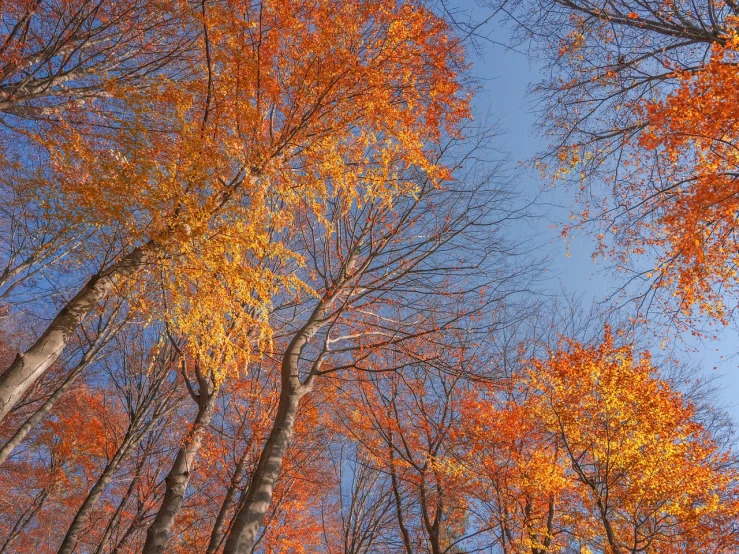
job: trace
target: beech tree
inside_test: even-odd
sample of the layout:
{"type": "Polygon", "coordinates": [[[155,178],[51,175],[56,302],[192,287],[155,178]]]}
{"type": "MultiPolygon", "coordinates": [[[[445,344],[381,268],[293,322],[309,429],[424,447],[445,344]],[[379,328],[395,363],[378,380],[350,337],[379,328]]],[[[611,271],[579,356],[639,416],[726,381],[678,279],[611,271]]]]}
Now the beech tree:
{"type": "Polygon", "coordinates": [[[137,476],[155,443],[151,441],[161,430],[182,398],[179,383],[171,381],[174,350],[157,348],[157,341],[152,345],[139,331],[128,331],[123,342],[119,334],[113,339],[117,348],[89,366],[95,373],[72,387],[69,394],[61,394],[56,400],[52,417],[45,411],[38,426],[29,430],[5,463],[3,477],[9,508],[13,503],[14,489],[34,491],[36,479],[51,479],[52,486],[41,486],[44,503],[37,506],[33,518],[27,517],[22,524],[32,531],[40,526],[45,529],[43,537],[29,531],[18,537],[10,550],[32,548],[40,542],[54,551],[72,551],[78,543],[95,545],[96,536],[90,532],[102,514],[108,514],[108,503],[118,496],[112,492],[120,478],[130,487],[129,497],[140,480],[137,476]],[[19,481],[26,487],[11,484],[20,474],[28,477],[19,481]],[[134,474],[129,483],[127,473],[132,470],[134,474]],[[17,542],[22,539],[23,548],[17,542]]]}
{"type": "Polygon", "coordinates": [[[735,305],[725,303],[736,282],[736,257],[734,225],[736,175],[736,115],[733,99],[737,76],[737,4],[727,0],[704,0],[696,2],[558,0],[550,4],[527,2],[517,14],[528,22],[518,36],[533,39],[533,48],[547,69],[546,78],[533,89],[542,100],[542,122],[552,146],[539,163],[549,176],[572,184],[581,200],[572,223],[564,226],[565,235],[584,223],[593,223],[600,245],[596,254],[606,256],[629,274],[629,282],[645,285],[636,293],[642,315],[656,310],[689,324],[696,322],[694,309],[724,323],[735,305]]]}
{"type": "MultiPolygon", "coordinates": [[[[301,300],[290,299],[273,317],[285,317],[290,324],[284,332],[285,348],[277,353],[280,365],[281,387],[277,414],[243,505],[235,521],[224,552],[249,552],[270,502],[301,402],[324,377],[346,372],[373,371],[375,355],[384,350],[402,350],[424,337],[428,342],[446,332],[452,332],[461,321],[480,308],[506,296],[508,283],[516,275],[515,266],[486,276],[493,261],[510,262],[503,240],[488,234],[495,222],[507,216],[507,195],[486,172],[470,183],[440,188],[433,179],[411,172],[406,178],[417,181],[416,191],[397,197],[391,206],[382,199],[357,203],[350,197],[339,195],[327,199],[327,218],[298,220],[294,250],[305,257],[309,273],[304,282],[310,283],[312,291],[301,300]],[[478,288],[487,279],[492,291],[481,299],[478,288]],[[460,251],[455,245],[466,243],[466,251],[460,251]],[[478,242],[483,233],[489,243],[478,242]],[[470,299],[466,309],[463,299],[470,299]]],[[[384,371],[400,370],[404,363],[384,371]]]]}
{"type": "MultiPolygon", "coordinates": [[[[531,209],[497,150],[494,129],[471,117],[469,57],[452,8],[418,0],[122,0],[11,0],[0,13],[0,366],[0,552],[124,554],[128,552],[460,554],[485,551],[512,554],[602,553],[729,554],[739,549],[739,477],[732,426],[695,375],[651,358],[637,329],[584,311],[573,302],[547,301],[535,241],[520,232],[531,209]]],[[[538,87],[553,151],[538,162],[550,178],[577,182],[586,213],[572,228],[599,214],[606,222],[601,248],[626,269],[651,249],[657,258],[649,301],[659,299],[686,323],[697,311],[726,320],[732,307],[721,303],[733,281],[734,94],[739,12],[729,0],[697,2],[624,0],[529,0],[502,8],[524,23],[534,51],[549,61],[547,81],[538,87]],[[595,191],[605,178],[613,194],[595,191]]]]}
{"type": "Polygon", "coordinates": [[[497,532],[498,542],[512,552],[588,551],[593,552],[730,552],[735,550],[737,497],[736,464],[731,452],[715,441],[710,431],[700,423],[694,405],[653,367],[649,353],[638,354],[624,337],[616,337],[607,326],[603,338],[588,346],[571,339],[561,339],[544,358],[535,358],[522,368],[525,374],[504,388],[493,386],[464,405],[464,417],[471,421],[464,429],[482,462],[471,486],[497,532]]]}
{"type": "Polygon", "coordinates": [[[16,447],[20,445],[31,430],[43,420],[51,412],[55,405],[72,386],[88,367],[99,357],[106,347],[126,324],[127,317],[120,317],[120,305],[116,305],[112,310],[106,310],[89,329],[83,329],[81,340],[83,347],[81,354],[75,353],[66,364],[71,367],[62,373],[61,379],[52,381],[53,388],[42,400],[39,406],[34,406],[34,410],[28,415],[24,413],[25,421],[17,427],[13,425],[13,418],[6,422],[6,428],[15,430],[0,450],[0,465],[6,461],[16,447]]]}
{"type": "MultiPolygon", "coordinates": [[[[415,164],[437,180],[447,175],[446,167],[434,165],[425,146],[438,140],[442,130],[453,131],[467,113],[467,102],[459,76],[462,52],[442,21],[421,5],[371,2],[338,3],[327,1],[320,3],[203,4],[204,11],[196,15],[200,49],[195,64],[202,68],[202,79],[178,79],[165,75],[144,91],[125,90],[127,107],[120,113],[99,113],[90,125],[68,124],[55,128],[54,135],[35,138],[44,171],[26,171],[25,179],[17,179],[18,157],[10,158],[15,187],[23,186],[56,207],[55,217],[116,234],[119,255],[108,260],[52,320],[40,336],[0,377],[0,415],[4,416],[25,390],[58,358],[78,324],[118,285],[163,260],[181,260],[197,241],[207,241],[211,260],[200,260],[200,265],[240,262],[251,252],[262,258],[270,228],[288,225],[296,200],[308,197],[318,199],[334,189],[353,193],[357,180],[387,177],[415,164]]],[[[273,278],[241,266],[238,272],[246,298],[234,298],[234,302],[257,301],[251,295],[255,278],[268,288],[273,278]]],[[[383,185],[366,193],[389,198],[397,189],[383,185]]],[[[277,244],[268,249],[273,256],[285,255],[277,244]]],[[[180,275],[188,264],[171,269],[180,275]]]]}

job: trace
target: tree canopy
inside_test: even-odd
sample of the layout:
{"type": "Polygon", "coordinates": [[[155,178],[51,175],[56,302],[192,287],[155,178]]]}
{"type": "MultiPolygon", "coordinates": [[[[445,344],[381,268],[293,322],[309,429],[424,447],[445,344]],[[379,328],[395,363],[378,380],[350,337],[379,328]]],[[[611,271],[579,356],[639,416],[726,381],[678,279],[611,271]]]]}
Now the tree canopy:
{"type": "Polygon", "coordinates": [[[676,356],[667,356],[649,340],[676,341],[657,313],[680,327],[729,323],[736,304],[736,217],[739,7],[729,0],[528,0],[514,4],[489,0],[465,24],[455,3],[417,0],[8,0],[0,3],[0,538],[0,553],[37,553],[410,554],[730,554],[739,550],[739,478],[733,421],[719,405],[712,380],[676,356]],[[615,259],[617,288],[638,280],[637,305],[592,307],[552,287],[537,237],[520,234],[543,212],[518,186],[526,171],[505,158],[497,130],[474,110],[483,87],[472,77],[482,30],[497,17],[510,26],[512,49],[525,44],[545,75],[533,89],[550,149],[533,160],[545,182],[576,202],[572,220],[559,222],[562,233],[593,232],[599,254],[615,259]]]}

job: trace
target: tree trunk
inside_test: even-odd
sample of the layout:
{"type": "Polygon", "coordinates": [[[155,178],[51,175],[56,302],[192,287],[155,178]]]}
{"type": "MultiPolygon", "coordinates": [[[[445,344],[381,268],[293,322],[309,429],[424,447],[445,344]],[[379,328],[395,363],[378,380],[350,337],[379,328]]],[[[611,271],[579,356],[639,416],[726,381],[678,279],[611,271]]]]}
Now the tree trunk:
{"type": "Polygon", "coordinates": [[[75,516],[56,554],[71,554],[75,549],[80,534],[84,526],[95,507],[99,499],[105,491],[123,462],[131,451],[135,448],[145,435],[146,427],[142,433],[136,433],[130,428],[123,442],[94,485],[75,516]]]}
{"type": "Polygon", "coordinates": [[[94,553],[95,554],[101,554],[104,550],[115,528],[119,523],[124,509],[134,490],[138,482],[139,476],[137,473],[131,481],[126,492],[119,502],[115,512],[108,523],[101,539],[94,553]]]}
{"type": "MultiPolygon", "coordinates": [[[[92,277],[88,283],[61,309],[41,336],[25,353],[19,353],[13,362],[0,376],[0,423],[30,386],[58,359],[73,333],[84,319],[99,302],[108,296],[118,282],[122,279],[136,275],[145,266],[155,261],[157,255],[171,235],[177,231],[177,227],[170,227],[165,238],[151,239],[141,246],[135,248],[111,267],[92,277]]],[[[241,190],[247,177],[251,180],[261,173],[261,169],[256,167],[249,170],[239,169],[225,191],[221,192],[210,215],[217,213],[241,190]]],[[[190,235],[189,227],[182,226],[190,235]]]]}
{"type": "Polygon", "coordinates": [[[92,362],[99,350],[93,346],[83,357],[78,364],[70,373],[62,384],[43,404],[37,411],[28,418],[0,450],[0,466],[4,463],[16,447],[23,441],[30,431],[36,425],[48,414],[59,399],[72,385],[85,368],[92,362]]]}
{"type": "Polygon", "coordinates": [[[283,459],[292,436],[298,406],[303,393],[301,387],[283,383],[278,409],[273,427],[263,449],[256,469],[252,477],[244,504],[239,511],[225,545],[224,554],[249,554],[252,550],[260,528],[272,500],[274,488],[282,469],[283,459]]]}
{"type": "Polygon", "coordinates": [[[392,490],[395,502],[397,519],[406,554],[413,554],[411,545],[411,541],[409,533],[405,525],[398,480],[395,469],[394,460],[394,449],[392,441],[392,433],[389,431],[389,441],[390,469],[392,490]]]}
{"type": "MultiPolygon", "coordinates": [[[[337,290],[332,296],[322,299],[314,309],[305,324],[298,330],[286,349],[281,364],[281,387],[278,407],[273,427],[261,453],[257,467],[251,478],[247,494],[243,504],[239,510],[227,539],[223,554],[251,554],[260,528],[272,500],[275,484],[281,472],[284,457],[292,437],[297,411],[301,398],[311,390],[315,375],[312,369],[304,384],[300,379],[299,370],[300,355],[315,333],[329,321],[325,315],[325,307],[336,298],[341,288],[337,284],[337,290]]],[[[351,268],[355,258],[350,257],[346,266],[351,268]]],[[[320,367],[320,357],[314,364],[314,368],[320,367]]]]}
{"type": "MultiPolygon", "coordinates": [[[[442,552],[440,541],[441,500],[441,498],[438,498],[433,523],[431,520],[426,492],[425,475],[423,475],[419,487],[419,498],[423,521],[426,528],[432,554],[441,554],[442,552]]],[[[439,497],[441,495],[439,490],[439,497]]]]}
{"type": "Polygon", "coordinates": [[[221,506],[212,530],[206,554],[215,554],[218,550],[224,537],[226,525],[226,516],[233,502],[234,497],[238,488],[241,477],[246,467],[246,463],[249,456],[249,448],[247,447],[244,451],[239,461],[235,470],[228,489],[221,506]]]}
{"type": "Polygon", "coordinates": [[[171,535],[175,520],[181,508],[189,481],[194,460],[199,450],[211,419],[217,396],[217,389],[209,394],[201,389],[201,397],[208,395],[199,402],[199,409],[189,437],[186,437],[185,442],[178,452],[172,467],[165,480],[166,485],[164,498],[156,517],[147,531],[146,541],[143,550],[143,554],[158,554],[163,553],[171,535]]]}
{"type": "Polygon", "coordinates": [[[150,501],[153,492],[151,491],[143,496],[137,496],[137,508],[132,520],[124,533],[110,553],[113,554],[130,553],[132,551],[128,546],[129,542],[139,529],[145,527],[144,520],[148,518],[148,506],[157,502],[157,497],[150,501]]]}
{"type": "Polygon", "coordinates": [[[107,296],[121,279],[134,275],[155,258],[156,243],[151,240],[144,245],[136,248],[107,270],[93,277],[59,312],[38,340],[24,353],[19,353],[9,367],[0,377],[0,422],[23,395],[59,357],[80,324],[89,313],[107,296]]]}

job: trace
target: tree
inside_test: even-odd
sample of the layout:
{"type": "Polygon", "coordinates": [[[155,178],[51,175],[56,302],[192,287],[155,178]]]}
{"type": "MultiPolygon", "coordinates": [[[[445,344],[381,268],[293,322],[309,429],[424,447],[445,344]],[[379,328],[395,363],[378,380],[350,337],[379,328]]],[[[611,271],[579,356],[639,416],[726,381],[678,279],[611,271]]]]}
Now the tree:
{"type": "MultiPolygon", "coordinates": [[[[494,182],[495,167],[481,175],[471,168],[468,179],[441,187],[427,175],[411,171],[406,178],[416,180],[416,192],[397,196],[391,205],[379,198],[358,203],[350,196],[333,196],[326,199],[325,219],[301,218],[294,234],[295,250],[305,257],[308,272],[305,280],[313,291],[297,300],[288,297],[282,309],[276,309],[274,316],[290,322],[283,334],[284,346],[273,354],[279,359],[281,380],[280,401],[272,430],[264,446],[246,498],[229,537],[225,552],[249,552],[270,502],[290,440],[301,400],[324,378],[342,372],[375,371],[376,358],[384,351],[393,352],[422,345],[421,338],[433,342],[465,325],[461,322],[508,295],[508,284],[518,274],[503,240],[490,232],[495,224],[509,216],[507,191],[494,182]],[[479,292],[486,282],[490,290],[486,295],[479,292]],[[490,264],[500,262],[493,272],[490,264]]],[[[467,151],[452,140],[441,153],[453,161],[458,154],[460,172],[465,169],[467,151]]],[[[383,371],[401,370],[407,363],[402,360],[397,367],[385,367],[383,371]]],[[[407,352],[401,359],[407,360],[424,355],[407,352]]]]}
{"type": "MultiPolygon", "coordinates": [[[[120,314],[122,305],[118,303],[110,310],[106,310],[90,325],[88,329],[82,328],[80,333],[81,353],[71,352],[71,359],[66,362],[66,371],[61,371],[61,379],[51,381],[52,389],[47,395],[43,396],[41,405],[35,408],[29,416],[14,430],[0,450],[0,466],[4,463],[12,453],[14,449],[20,445],[35,426],[48,416],[56,404],[75,383],[85,370],[99,358],[104,349],[127,324],[127,317],[120,314]]],[[[6,429],[12,429],[12,418],[10,422],[6,420],[6,429]]],[[[24,397],[24,402],[33,390],[32,388],[24,397]]],[[[23,406],[23,402],[15,407],[23,406]]],[[[28,401],[35,400],[28,397],[28,401]]]]}
{"type": "Polygon", "coordinates": [[[161,431],[182,398],[179,383],[172,379],[173,350],[160,342],[138,329],[134,331],[129,328],[122,338],[120,334],[111,339],[117,347],[88,367],[93,372],[57,400],[52,415],[46,414],[43,424],[31,429],[22,444],[5,463],[2,474],[3,484],[9,508],[24,505],[13,492],[18,488],[28,494],[41,494],[44,502],[37,505],[33,518],[24,519],[25,530],[11,550],[41,548],[45,551],[68,551],[83,545],[93,549],[104,532],[106,518],[124,519],[125,500],[134,494],[153,447],[160,447],[155,438],[161,431]]]}
{"type": "MultiPolygon", "coordinates": [[[[92,487],[76,514],[58,550],[58,554],[68,554],[74,551],[85,523],[93,512],[94,508],[126,458],[128,458],[146,436],[181,399],[178,395],[178,387],[171,385],[171,375],[178,362],[178,354],[170,345],[160,348],[161,340],[151,355],[149,366],[146,371],[134,365],[133,375],[125,370],[132,366],[123,364],[121,374],[113,375],[112,381],[119,390],[124,403],[122,407],[127,419],[126,425],[111,442],[115,446],[101,474],[92,487]]],[[[119,416],[119,420],[125,419],[119,416]]]]}
{"type": "Polygon", "coordinates": [[[581,501],[567,475],[556,441],[552,441],[536,418],[532,417],[525,395],[516,394],[517,384],[496,383],[481,388],[476,395],[470,394],[462,400],[461,416],[466,423],[459,433],[467,439],[469,451],[466,457],[468,477],[465,487],[477,527],[484,531],[492,544],[497,544],[503,552],[534,554],[557,552],[569,544],[575,543],[583,533],[582,518],[578,513],[581,501]]]}
{"type": "Polygon", "coordinates": [[[526,3],[527,26],[549,70],[549,77],[534,89],[544,102],[542,122],[552,140],[551,149],[541,166],[556,179],[566,180],[578,188],[582,211],[574,215],[575,223],[564,227],[565,235],[583,223],[598,222],[599,252],[614,260],[615,265],[630,272],[630,282],[647,283],[647,290],[637,291],[641,314],[657,310],[690,324],[694,309],[724,322],[734,307],[724,303],[736,284],[736,254],[734,231],[737,173],[737,116],[733,100],[737,79],[737,4],[728,0],[649,2],[626,0],[558,0],[550,6],[534,2],[526,3]]]}
{"type": "MultiPolygon", "coordinates": [[[[509,446],[491,462],[505,462],[491,473],[497,488],[501,475],[506,480],[504,493],[512,496],[497,497],[510,525],[524,532],[524,541],[517,544],[536,552],[548,552],[556,548],[585,548],[614,554],[644,552],[730,552],[736,549],[737,485],[736,466],[730,452],[719,447],[708,430],[698,422],[693,405],[656,372],[647,353],[637,356],[629,343],[620,344],[607,326],[603,340],[588,346],[566,339],[544,359],[534,359],[524,380],[518,383],[521,392],[503,408],[504,421],[511,418],[519,424],[492,428],[498,422],[475,405],[478,419],[494,438],[493,445],[509,446]],[[524,512],[517,510],[523,492],[524,512]],[[514,433],[509,440],[503,433],[514,433]]],[[[485,435],[478,438],[485,449],[485,435]]]]}
{"type": "Polygon", "coordinates": [[[374,462],[377,472],[390,476],[390,489],[398,537],[396,550],[411,553],[415,551],[429,551],[435,554],[455,552],[468,538],[468,499],[462,486],[467,482],[466,454],[459,442],[461,423],[459,404],[467,385],[459,375],[451,377],[441,374],[436,363],[409,362],[401,376],[395,372],[371,374],[360,380],[355,391],[345,391],[349,396],[344,415],[346,430],[374,462]]]}
{"type": "MultiPolygon", "coordinates": [[[[203,79],[175,79],[176,75],[165,75],[143,93],[126,89],[127,108],[120,113],[98,113],[89,125],[68,124],[37,140],[42,171],[25,170],[23,180],[17,174],[21,156],[10,158],[15,187],[23,186],[57,208],[55,217],[95,228],[101,234],[115,237],[117,258],[103,257],[99,270],[57,314],[38,339],[0,376],[0,416],[4,416],[26,389],[56,360],[79,324],[95,306],[125,280],[136,279],[142,269],[157,265],[181,276],[189,264],[169,265],[168,261],[194,260],[186,254],[204,248],[212,256],[198,259],[200,271],[227,270],[233,262],[240,268],[230,276],[241,279],[245,297],[232,299],[236,305],[265,300],[251,296],[255,279],[269,289],[275,277],[242,265],[246,257],[287,256],[278,245],[266,245],[270,229],[288,226],[298,201],[344,191],[358,200],[357,180],[378,179],[379,186],[362,193],[388,198],[408,185],[408,181],[387,179],[414,164],[436,180],[447,176],[446,168],[434,164],[426,145],[438,141],[443,130],[453,131],[467,114],[467,102],[458,73],[462,59],[460,49],[443,22],[420,4],[393,2],[295,2],[213,5],[197,16],[202,42],[197,60],[203,79]]],[[[304,203],[302,209],[314,209],[322,204],[304,203]]]]}

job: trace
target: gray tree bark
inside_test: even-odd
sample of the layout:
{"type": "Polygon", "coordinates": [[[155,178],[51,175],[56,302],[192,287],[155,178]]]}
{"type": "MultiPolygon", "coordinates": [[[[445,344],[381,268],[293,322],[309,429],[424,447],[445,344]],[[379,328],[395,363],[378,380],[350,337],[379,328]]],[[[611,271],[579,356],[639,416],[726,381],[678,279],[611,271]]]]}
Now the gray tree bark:
{"type": "Polygon", "coordinates": [[[217,390],[210,392],[201,389],[199,403],[199,408],[190,435],[178,452],[172,467],[165,480],[166,485],[164,498],[156,517],[147,531],[147,535],[142,554],[158,554],[163,553],[170,538],[176,518],[181,508],[189,481],[193,464],[202,443],[211,419],[217,396],[217,390]]]}
{"type": "Polygon", "coordinates": [[[59,312],[44,332],[28,350],[18,354],[7,370],[0,375],[0,422],[23,395],[58,358],[82,321],[112,290],[121,279],[134,275],[154,259],[156,242],[150,241],[145,245],[136,248],[107,270],[93,277],[59,312]]]}
{"type": "Polygon", "coordinates": [[[39,423],[52,409],[55,404],[61,397],[72,385],[83,371],[94,359],[99,351],[98,345],[94,344],[83,356],[79,363],[70,373],[62,384],[43,404],[37,411],[28,418],[0,450],[0,466],[4,463],[13,451],[25,438],[33,427],[39,423]]]}
{"type": "Polygon", "coordinates": [[[284,457],[293,433],[297,410],[302,393],[300,387],[293,391],[288,387],[281,395],[274,424],[260,457],[257,468],[254,473],[243,505],[237,515],[225,545],[224,554],[244,554],[251,553],[260,528],[272,500],[275,485],[281,472],[284,457]]]}
{"type": "Polygon", "coordinates": [[[320,300],[303,326],[299,328],[287,347],[283,356],[281,366],[281,389],[277,413],[269,436],[261,453],[257,467],[252,476],[245,500],[236,517],[226,543],[223,554],[249,554],[253,551],[259,530],[272,500],[275,485],[281,472],[284,457],[292,437],[298,408],[301,398],[312,389],[314,379],[318,373],[325,352],[318,356],[304,381],[301,381],[299,369],[301,353],[318,331],[331,320],[326,311],[332,302],[345,293],[344,287],[352,278],[351,273],[359,253],[356,248],[348,257],[337,278],[335,288],[332,294],[320,300]]]}
{"type": "MultiPolygon", "coordinates": [[[[172,406],[173,398],[170,393],[159,396],[160,387],[166,381],[168,364],[165,364],[161,373],[154,376],[150,387],[139,401],[130,417],[127,430],[120,445],[100,476],[91,489],[74,518],[58,550],[58,554],[70,554],[75,550],[76,545],[84,526],[92,513],[98,501],[103,494],[125,460],[172,406]]],[[[133,409],[129,403],[129,409],[133,409]]]]}

